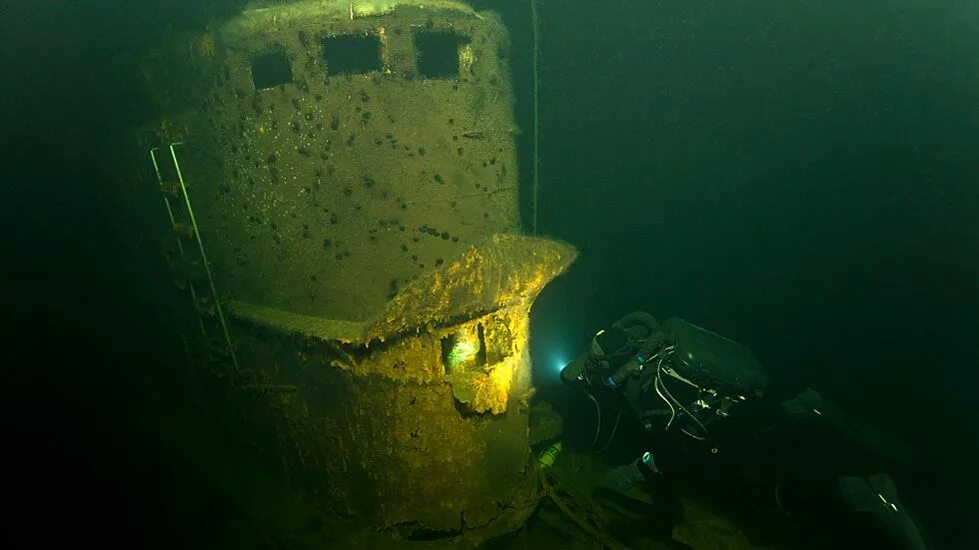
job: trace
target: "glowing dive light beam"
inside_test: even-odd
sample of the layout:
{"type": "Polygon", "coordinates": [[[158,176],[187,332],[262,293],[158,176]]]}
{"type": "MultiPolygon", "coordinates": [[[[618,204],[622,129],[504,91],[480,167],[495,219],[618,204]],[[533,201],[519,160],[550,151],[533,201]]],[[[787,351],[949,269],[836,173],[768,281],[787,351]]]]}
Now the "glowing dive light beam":
{"type": "Polygon", "coordinates": [[[550,373],[552,373],[555,377],[559,377],[561,372],[568,363],[569,361],[566,359],[566,355],[563,353],[554,354],[551,364],[550,373]]]}
{"type": "Polygon", "coordinates": [[[480,348],[479,342],[472,339],[460,339],[454,344],[449,353],[448,360],[450,368],[455,368],[464,366],[475,361],[480,348]]]}

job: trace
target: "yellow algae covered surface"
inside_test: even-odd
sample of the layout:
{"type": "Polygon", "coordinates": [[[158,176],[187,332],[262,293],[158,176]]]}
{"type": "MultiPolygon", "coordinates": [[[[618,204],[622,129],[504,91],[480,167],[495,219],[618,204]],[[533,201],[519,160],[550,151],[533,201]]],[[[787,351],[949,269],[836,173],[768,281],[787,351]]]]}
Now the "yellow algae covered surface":
{"type": "Polygon", "coordinates": [[[323,363],[366,375],[375,375],[401,382],[448,382],[456,400],[473,412],[501,413],[506,410],[512,379],[528,337],[528,313],[533,300],[546,283],[566,269],[576,256],[576,251],[568,245],[533,237],[500,234],[490,237],[482,244],[470,246],[454,261],[419,278],[396,295],[379,319],[372,322],[357,322],[327,319],[241,302],[229,302],[228,309],[232,316],[264,328],[287,334],[331,342],[347,348],[346,354],[340,349],[323,363]],[[447,373],[444,363],[442,340],[453,334],[482,333],[483,364],[447,373]]]}
{"type": "Polygon", "coordinates": [[[368,336],[382,338],[386,335],[410,332],[426,326],[444,324],[453,318],[467,318],[517,304],[532,302],[544,285],[567,268],[576,257],[576,251],[569,245],[539,238],[506,234],[491,235],[484,243],[468,247],[457,260],[444,268],[423,275],[404,288],[392,301],[379,319],[370,324],[368,336]]]}
{"type": "Polygon", "coordinates": [[[567,268],[577,253],[568,245],[534,237],[500,234],[465,248],[457,257],[401,289],[378,319],[361,324],[339,322],[238,303],[228,307],[241,329],[241,355],[250,359],[252,383],[251,405],[265,412],[289,477],[310,487],[319,487],[328,505],[345,516],[361,517],[368,525],[388,527],[408,538],[436,531],[439,537],[472,539],[517,527],[533,509],[537,490],[528,443],[528,412],[517,404],[530,390],[529,353],[529,309],[543,285],[567,268]],[[471,338],[477,352],[461,361],[450,360],[452,343],[471,338]]]}

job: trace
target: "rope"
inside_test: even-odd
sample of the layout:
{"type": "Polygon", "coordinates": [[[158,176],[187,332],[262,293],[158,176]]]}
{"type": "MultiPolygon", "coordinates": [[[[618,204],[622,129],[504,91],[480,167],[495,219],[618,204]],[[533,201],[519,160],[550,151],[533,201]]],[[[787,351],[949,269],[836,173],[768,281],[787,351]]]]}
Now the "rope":
{"type": "Polygon", "coordinates": [[[571,520],[583,531],[604,548],[608,548],[614,550],[627,550],[628,548],[609,536],[593,527],[587,522],[572,511],[570,507],[557,495],[555,490],[548,480],[544,471],[538,468],[539,479],[546,495],[565,516],[571,520]]]}
{"type": "Polygon", "coordinates": [[[533,32],[533,138],[533,177],[532,200],[532,230],[534,235],[538,235],[539,231],[538,216],[539,192],[539,68],[539,26],[537,0],[530,0],[530,4],[533,32]]]}

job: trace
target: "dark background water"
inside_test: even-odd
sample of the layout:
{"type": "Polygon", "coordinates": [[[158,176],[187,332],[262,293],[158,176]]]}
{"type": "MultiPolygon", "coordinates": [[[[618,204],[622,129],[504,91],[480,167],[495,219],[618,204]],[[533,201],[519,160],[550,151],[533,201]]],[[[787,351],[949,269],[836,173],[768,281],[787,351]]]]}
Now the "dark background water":
{"type": "Polygon", "coordinates": [[[750,346],[786,391],[807,383],[910,439],[919,457],[912,477],[898,480],[912,506],[941,532],[934,537],[947,547],[966,547],[967,497],[977,436],[972,390],[976,381],[979,261],[979,140],[979,68],[972,53],[979,44],[976,5],[960,4],[828,2],[695,2],[671,6],[650,2],[628,18],[622,12],[637,3],[608,2],[600,9],[549,8],[544,16],[544,98],[543,117],[543,229],[583,248],[576,269],[545,292],[536,311],[537,350],[561,355],[622,312],[642,307],[658,315],[686,317],[750,346]]]}
{"type": "Polygon", "coordinates": [[[964,3],[877,2],[755,2],[543,3],[542,224],[544,231],[580,246],[583,256],[569,275],[546,290],[535,311],[536,353],[568,357],[582,348],[590,333],[627,311],[644,308],[657,315],[685,317],[750,346],[776,381],[774,393],[796,391],[807,384],[909,439],[918,455],[915,470],[897,479],[909,505],[935,527],[936,542],[951,548],[967,547],[968,493],[979,432],[972,388],[977,380],[979,308],[979,97],[979,5],[964,3]]]}
{"type": "MultiPolygon", "coordinates": [[[[581,350],[592,332],[627,310],[646,309],[661,317],[683,316],[750,346],[785,392],[807,383],[908,438],[918,453],[917,467],[898,483],[941,547],[966,549],[976,537],[969,529],[979,419],[972,395],[977,381],[979,296],[979,6],[972,2],[708,1],[681,2],[541,0],[541,227],[544,234],[569,241],[583,251],[578,264],[543,293],[534,311],[534,351],[540,381],[547,386],[556,364],[581,350]]],[[[153,117],[142,94],[138,58],[174,32],[202,29],[209,18],[234,9],[236,2],[2,0],[0,4],[2,151],[2,278],[0,313],[5,333],[2,415],[8,494],[16,505],[4,529],[24,541],[98,538],[108,544],[167,538],[168,527],[191,502],[213,506],[214,525],[195,527],[204,534],[237,521],[210,487],[217,484],[167,443],[166,431],[185,410],[174,331],[157,302],[164,267],[145,228],[163,220],[152,193],[133,189],[125,131],[153,117]]],[[[513,32],[524,178],[529,185],[530,29],[527,1],[484,2],[479,6],[499,8],[513,32]]],[[[188,441],[207,431],[204,420],[184,423],[188,441]]]]}

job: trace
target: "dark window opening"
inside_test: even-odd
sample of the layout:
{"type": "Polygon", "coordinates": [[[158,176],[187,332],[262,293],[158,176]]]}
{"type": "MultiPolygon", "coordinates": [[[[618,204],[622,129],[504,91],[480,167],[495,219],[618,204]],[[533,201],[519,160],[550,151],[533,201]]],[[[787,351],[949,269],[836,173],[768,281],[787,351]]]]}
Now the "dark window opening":
{"type": "Polygon", "coordinates": [[[364,74],[381,70],[381,47],[379,37],[374,35],[343,35],[324,38],[322,42],[323,48],[323,56],[329,74],[364,74]]]}
{"type": "Polygon", "coordinates": [[[415,32],[414,39],[416,54],[416,65],[419,75],[428,78],[454,78],[458,76],[460,71],[460,48],[469,43],[469,38],[447,31],[437,31],[425,30],[415,32]]]}
{"type": "Polygon", "coordinates": [[[292,82],[291,63],[283,50],[275,49],[254,54],[252,58],[252,75],[255,88],[261,90],[292,82]]]}

